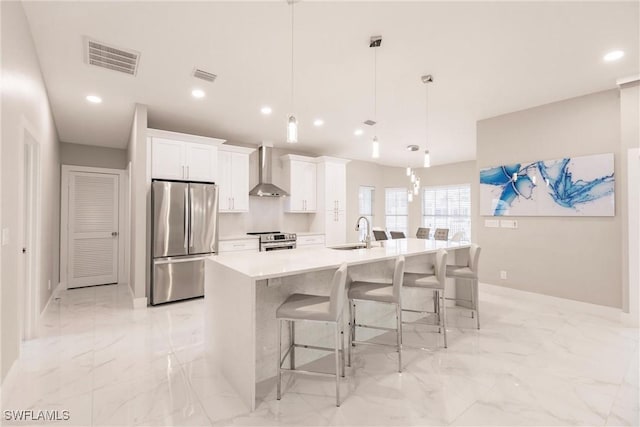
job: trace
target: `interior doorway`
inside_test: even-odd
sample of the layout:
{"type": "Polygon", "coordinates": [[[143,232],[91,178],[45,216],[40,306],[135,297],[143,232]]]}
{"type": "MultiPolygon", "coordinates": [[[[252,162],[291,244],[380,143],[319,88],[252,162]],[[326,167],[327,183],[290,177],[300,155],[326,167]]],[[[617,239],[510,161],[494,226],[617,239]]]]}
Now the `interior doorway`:
{"type": "Polygon", "coordinates": [[[64,165],[62,169],[61,232],[61,254],[60,261],[61,281],[67,289],[90,286],[117,283],[125,278],[124,271],[124,229],[125,222],[123,197],[125,181],[124,170],[70,166],[64,165]]]}
{"type": "Polygon", "coordinates": [[[22,217],[21,243],[22,261],[21,275],[22,291],[22,324],[21,333],[23,341],[34,336],[38,315],[39,287],[39,265],[38,258],[40,254],[39,208],[40,192],[40,147],[32,132],[25,125],[23,129],[21,191],[22,199],[21,203],[22,217]]]}

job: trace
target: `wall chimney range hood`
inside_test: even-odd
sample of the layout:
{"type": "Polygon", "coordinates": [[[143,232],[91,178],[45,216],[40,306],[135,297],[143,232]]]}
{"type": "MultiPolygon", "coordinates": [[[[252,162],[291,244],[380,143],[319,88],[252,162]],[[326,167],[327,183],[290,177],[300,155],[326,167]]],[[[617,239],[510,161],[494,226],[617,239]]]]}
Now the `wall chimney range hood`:
{"type": "Polygon", "coordinates": [[[250,196],[270,197],[278,197],[289,196],[289,193],[278,187],[272,183],[272,147],[264,144],[258,148],[259,162],[258,183],[249,193],[250,196]]]}

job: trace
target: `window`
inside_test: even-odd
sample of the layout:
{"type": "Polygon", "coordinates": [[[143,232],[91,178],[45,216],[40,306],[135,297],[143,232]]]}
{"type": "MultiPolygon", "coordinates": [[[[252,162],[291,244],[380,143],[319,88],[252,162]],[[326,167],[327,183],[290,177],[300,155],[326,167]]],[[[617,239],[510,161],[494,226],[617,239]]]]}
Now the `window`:
{"type": "Polygon", "coordinates": [[[461,185],[441,187],[425,187],[423,190],[423,226],[431,228],[431,233],[436,228],[449,228],[449,239],[457,232],[464,232],[463,240],[470,240],[471,236],[471,217],[470,194],[470,184],[461,185]]]}
{"type": "Polygon", "coordinates": [[[407,236],[408,211],[407,188],[386,188],[385,193],[385,223],[387,231],[403,231],[407,236]]]}
{"type": "MultiPolygon", "coordinates": [[[[369,224],[373,227],[374,198],[375,191],[375,187],[365,186],[359,186],[359,216],[364,216],[369,220],[369,224]]],[[[362,241],[366,238],[367,230],[363,223],[359,231],[359,240],[362,241]]]]}

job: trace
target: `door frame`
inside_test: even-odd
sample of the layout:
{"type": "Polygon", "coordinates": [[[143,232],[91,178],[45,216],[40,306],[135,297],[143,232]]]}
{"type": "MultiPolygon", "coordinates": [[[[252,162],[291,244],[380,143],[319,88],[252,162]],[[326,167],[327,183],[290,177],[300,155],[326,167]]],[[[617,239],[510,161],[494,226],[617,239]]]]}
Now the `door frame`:
{"type": "Polygon", "coordinates": [[[60,256],[60,280],[62,289],[68,289],[68,229],[69,209],[68,205],[69,201],[69,177],[72,172],[98,173],[114,175],[118,175],[118,197],[119,201],[118,218],[118,232],[119,236],[118,245],[118,284],[123,283],[128,283],[128,274],[125,253],[127,245],[125,243],[129,241],[126,212],[128,211],[128,182],[126,170],[94,167],[79,166],[71,165],[62,165],[61,184],[61,201],[60,234],[61,249],[60,256]]]}
{"type": "Polygon", "coordinates": [[[41,273],[40,268],[41,246],[41,208],[42,204],[41,191],[42,187],[41,178],[41,141],[40,134],[32,124],[24,116],[21,118],[20,133],[19,164],[19,198],[18,202],[20,215],[19,229],[20,247],[28,247],[26,256],[30,257],[32,275],[30,281],[24,276],[27,260],[25,256],[20,257],[18,278],[26,285],[20,287],[19,293],[20,329],[20,340],[26,340],[32,338],[35,334],[40,314],[39,306],[40,292],[39,286],[41,273]],[[25,184],[25,151],[29,145],[31,149],[31,185],[29,209],[31,213],[30,236],[29,242],[25,241],[26,216],[25,207],[27,200],[24,192],[25,184]],[[26,133],[30,135],[32,142],[27,142],[26,133]]]}

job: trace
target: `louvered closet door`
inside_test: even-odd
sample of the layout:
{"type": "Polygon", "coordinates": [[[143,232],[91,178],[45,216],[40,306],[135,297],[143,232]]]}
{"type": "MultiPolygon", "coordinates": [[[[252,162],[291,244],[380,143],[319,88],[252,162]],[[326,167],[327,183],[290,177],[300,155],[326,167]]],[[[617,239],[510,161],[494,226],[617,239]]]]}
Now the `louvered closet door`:
{"type": "Polygon", "coordinates": [[[69,176],[69,211],[68,230],[69,234],[68,245],[69,254],[68,263],[68,287],[70,288],[103,284],[116,283],[118,270],[118,190],[119,184],[117,175],[79,172],[71,172],[69,176]]]}

